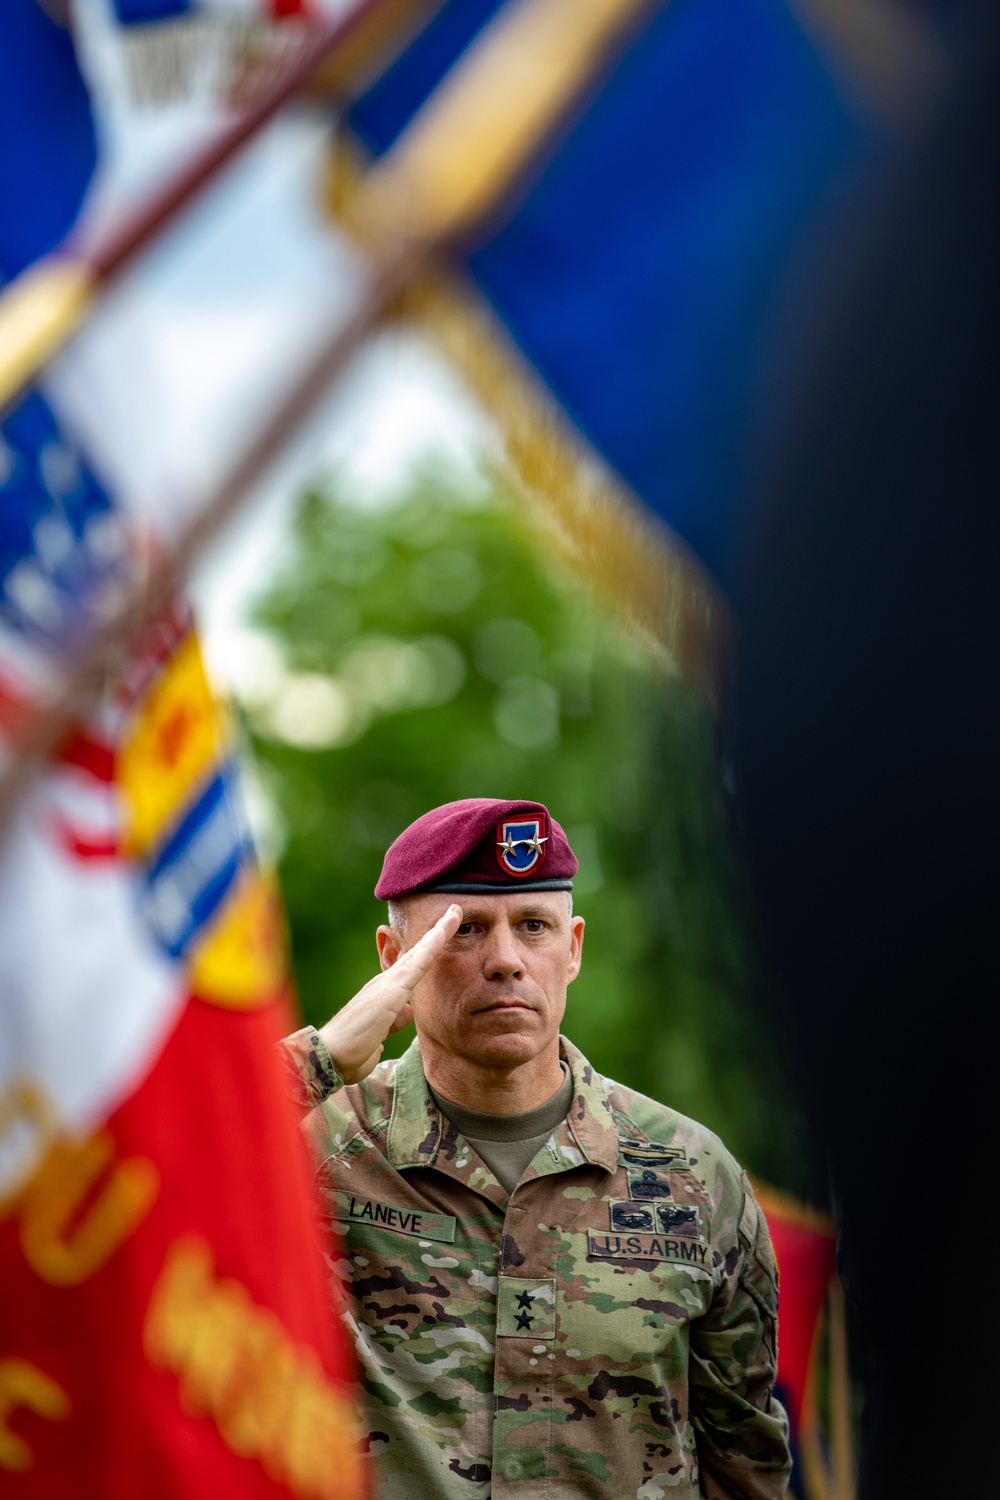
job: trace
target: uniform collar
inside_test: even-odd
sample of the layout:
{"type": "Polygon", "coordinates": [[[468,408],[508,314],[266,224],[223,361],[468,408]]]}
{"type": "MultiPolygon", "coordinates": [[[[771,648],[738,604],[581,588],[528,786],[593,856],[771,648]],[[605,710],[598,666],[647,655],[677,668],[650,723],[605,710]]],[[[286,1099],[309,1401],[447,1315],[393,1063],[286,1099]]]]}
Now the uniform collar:
{"type": "Polygon", "coordinates": [[[574,1097],[566,1120],[575,1139],[588,1163],[601,1166],[609,1172],[616,1172],[618,1162],[618,1128],[609,1099],[605,1082],[579,1050],[564,1037],[560,1037],[560,1054],[570,1067],[574,1081],[574,1097]]]}
{"type": "MultiPolygon", "coordinates": [[[[434,1165],[445,1124],[429,1090],[423,1069],[418,1040],[415,1039],[396,1065],[393,1103],[386,1144],[387,1159],[397,1169],[434,1165]]],[[[616,1170],[618,1157],[618,1132],[603,1080],[579,1050],[564,1037],[560,1037],[560,1054],[571,1069],[574,1085],[573,1097],[566,1123],[586,1161],[612,1172],[616,1170]]]]}
{"type": "Polygon", "coordinates": [[[386,1147],[387,1160],[397,1169],[433,1165],[441,1139],[444,1121],[430,1093],[424,1073],[418,1040],[416,1037],[397,1064],[394,1079],[394,1094],[386,1147]]]}

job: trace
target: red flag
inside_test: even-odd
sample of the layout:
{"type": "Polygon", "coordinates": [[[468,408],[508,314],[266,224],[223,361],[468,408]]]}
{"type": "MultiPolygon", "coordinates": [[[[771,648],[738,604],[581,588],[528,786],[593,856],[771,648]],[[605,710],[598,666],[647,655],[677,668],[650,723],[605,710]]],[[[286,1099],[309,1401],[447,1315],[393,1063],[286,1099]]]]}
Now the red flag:
{"type": "Polygon", "coordinates": [[[302,1500],[354,1500],[364,1493],[347,1337],[333,1317],[305,1150],[285,1102],[273,1043],[291,1026],[281,921],[273,890],[258,866],[239,810],[231,728],[212,697],[193,635],[182,620],[164,628],[98,725],[74,739],[49,777],[37,783],[0,847],[0,1264],[4,1309],[0,1343],[0,1473],[11,1496],[186,1500],[292,1495],[302,1500]]]}
{"type": "Polygon", "coordinates": [[[778,1385],[795,1434],[801,1433],[803,1422],[815,1419],[815,1350],[825,1298],[835,1271],[836,1226],[829,1217],[813,1211],[768,1187],[755,1189],[768,1224],[779,1273],[780,1299],[778,1385]]]}
{"type": "Polygon", "coordinates": [[[757,1197],[766,1216],[779,1273],[778,1361],[776,1391],[789,1415],[794,1463],[789,1493],[810,1500],[824,1500],[853,1493],[853,1470],[850,1399],[842,1291],[836,1274],[836,1223],[830,1218],[769,1187],[756,1184],[757,1197]],[[828,1319],[829,1343],[828,1400],[827,1422],[822,1422],[816,1395],[819,1353],[825,1315],[828,1319]]]}

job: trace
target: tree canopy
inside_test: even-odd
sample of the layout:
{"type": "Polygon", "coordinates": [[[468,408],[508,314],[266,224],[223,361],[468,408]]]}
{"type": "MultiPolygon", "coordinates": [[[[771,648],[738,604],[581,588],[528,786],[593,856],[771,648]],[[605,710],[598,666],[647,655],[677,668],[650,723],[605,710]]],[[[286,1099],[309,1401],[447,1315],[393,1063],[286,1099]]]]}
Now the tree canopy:
{"type": "MultiPolygon", "coordinates": [[[[254,621],[272,645],[246,706],[266,793],[277,813],[281,872],[303,1014],[319,1025],[375,972],[374,928],[386,915],[372,895],[385,849],[406,824],[434,805],[467,796],[523,797],[543,801],[562,823],[581,862],[574,903],[587,920],[584,970],[571,988],[565,1030],[600,1070],[715,1128],[749,1168],[788,1187],[802,1187],[802,1163],[796,1126],[770,1040],[760,1036],[747,996],[754,977],[745,946],[712,723],[704,708],[643,644],[568,575],[523,507],[492,477],[471,497],[433,473],[423,473],[391,503],[365,507],[330,488],[314,488],[301,500],[286,562],[255,606],[254,621]]],[[[405,1031],[386,1048],[390,1055],[408,1045],[405,1031]]]]}

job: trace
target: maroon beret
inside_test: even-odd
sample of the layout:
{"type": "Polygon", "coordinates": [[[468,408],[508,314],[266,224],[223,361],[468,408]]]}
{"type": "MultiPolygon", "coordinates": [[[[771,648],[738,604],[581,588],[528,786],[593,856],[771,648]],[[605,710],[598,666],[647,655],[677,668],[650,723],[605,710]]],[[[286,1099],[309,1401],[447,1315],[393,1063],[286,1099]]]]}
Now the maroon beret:
{"type": "Polygon", "coordinates": [[[419,892],[434,891],[461,894],[488,894],[514,890],[570,890],[579,865],[562,828],[539,802],[470,798],[432,809],[406,828],[388,849],[374,896],[384,901],[419,892]]]}

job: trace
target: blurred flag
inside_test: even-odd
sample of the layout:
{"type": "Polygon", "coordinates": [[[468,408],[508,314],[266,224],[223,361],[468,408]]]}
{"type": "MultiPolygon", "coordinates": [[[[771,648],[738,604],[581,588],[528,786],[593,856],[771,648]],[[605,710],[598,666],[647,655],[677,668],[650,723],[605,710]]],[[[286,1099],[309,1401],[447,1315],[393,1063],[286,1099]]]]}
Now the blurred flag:
{"type": "Polygon", "coordinates": [[[352,0],[113,0],[114,10],[123,23],[144,22],[194,14],[237,16],[265,19],[283,19],[297,17],[310,23],[342,13],[350,8],[352,0]]]}
{"type": "MultiPolygon", "coordinates": [[[[273,1044],[292,1024],[282,915],[269,876],[259,865],[243,811],[234,728],[212,694],[186,607],[182,601],[119,650],[99,699],[67,733],[48,771],[25,784],[18,805],[3,807],[0,848],[0,1480],[11,1495],[108,1499],[294,1495],[299,1500],[355,1500],[364,1493],[347,1339],[333,1316],[306,1155],[285,1100],[273,1044]]],[[[139,569],[133,518],[93,470],[62,413],[34,390],[5,415],[0,430],[0,763],[9,769],[36,713],[64,693],[82,644],[139,569]]],[[[32,0],[12,0],[0,10],[2,81],[19,81],[0,106],[0,270],[11,277],[63,237],[77,212],[94,162],[89,107],[66,33],[32,0]]]]}
{"type": "MultiPolygon", "coordinates": [[[[9,280],[63,239],[78,213],[96,163],[96,142],[88,92],[77,62],[70,27],[56,18],[70,13],[70,6],[46,5],[40,0],[5,0],[0,7],[0,206],[0,282],[9,280]]],[[[171,19],[183,14],[271,19],[288,16],[315,23],[350,9],[352,0],[114,0],[115,14],[126,23],[171,19]]],[[[141,35],[144,28],[136,25],[129,30],[141,35]]]]}
{"type": "MultiPolygon", "coordinates": [[[[38,778],[9,819],[0,848],[0,1278],[5,1308],[0,1343],[0,1466],[11,1494],[113,1496],[292,1495],[353,1499],[361,1493],[348,1352],[335,1330],[303,1149],[283,1098],[272,1045],[291,1025],[281,914],[270,882],[258,865],[242,808],[233,728],[212,695],[187,613],[180,607],[125,656],[99,708],[65,740],[50,775],[38,778]]],[[[0,664],[6,729],[15,733],[48,687],[42,668],[62,655],[127,568],[126,521],[36,393],[4,423],[0,496],[0,664]]]]}
{"type": "Polygon", "coordinates": [[[57,23],[37,0],[6,0],[0,7],[0,272],[0,282],[9,280],[60,241],[77,216],[96,161],[96,144],[88,94],[79,69],[68,28],[57,23]]]}
{"type": "Polygon", "coordinates": [[[794,1466],[790,1492],[803,1500],[850,1500],[853,1494],[850,1400],[847,1377],[842,1295],[836,1273],[836,1226],[833,1220],[797,1202],[794,1198],[765,1185],[755,1184],[755,1190],[768,1224],[779,1273],[779,1328],[776,1391],[789,1417],[794,1466]],[[828,1368],[821,1370],[820,1355],[824,1318],[827,1322],[828,1368]],[[821,1382],[825,1388],[828,1422],[822,1422],[818,1392],[821,1382]]]}
{"type": "MultiPolygon", "coordinates": [[[[799,257],[822,235],[825,217],[871,146],[875,131],[802,24],[806,8],[768,0],[447,0],[429,24],[348,113],[362,192],[355,197],[342,169],[335,201],[350,223],[370,228],[355,206],[381,176],[382,232],[396,230],[428,239],[452,216],[450,277],[407,298],[406,309],[421,311],[501,421],[518,467],[555,505],[571,541],[595,525],[584,501],[591,494],[601,515],[581,559],[595,576],[616,565],[618,597],[635,595],[648,571],[640,544],[619,564],[623,516],[613,497],[637,497],[725,587],[732,575],[740,528],[740,479],[755,433],[773,333],[799,257]],[[548,114],[537,106],[547,90],[564,103],[548,114]],[[504,135],[517,151],[495,148],[504,135]]],[[[660,563],[647,588],[673,591],[645,612],[674,647],[705,597],[682,599],[682,583],[660,563]]]]}

